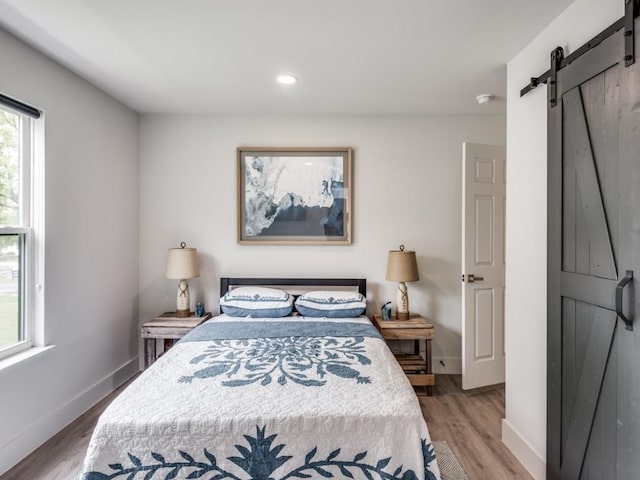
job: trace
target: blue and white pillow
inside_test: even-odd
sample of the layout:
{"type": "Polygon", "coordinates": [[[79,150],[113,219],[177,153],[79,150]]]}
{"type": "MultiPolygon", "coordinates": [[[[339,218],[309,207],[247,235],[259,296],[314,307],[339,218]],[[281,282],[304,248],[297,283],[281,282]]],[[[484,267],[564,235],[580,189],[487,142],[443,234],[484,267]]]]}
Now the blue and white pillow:
{"type": "Polygon", "coordinates": [[[226,293],[220,300],[220,304],[222,311],[228,315],[236,317],[268,318],[283,317],[291,314],[293,307],[293,296],[283,290],[261,287],[239,287],[226,293]]]}
{"type": "Polygon", "coordinates": [[[366,310],[366,299],[362,294],[351,292],[327,291],[314,291],[302,294],[295,302],[296,310],[302,315],[310,317],[345,318],[350,318],[359,316],[366,310]]]}

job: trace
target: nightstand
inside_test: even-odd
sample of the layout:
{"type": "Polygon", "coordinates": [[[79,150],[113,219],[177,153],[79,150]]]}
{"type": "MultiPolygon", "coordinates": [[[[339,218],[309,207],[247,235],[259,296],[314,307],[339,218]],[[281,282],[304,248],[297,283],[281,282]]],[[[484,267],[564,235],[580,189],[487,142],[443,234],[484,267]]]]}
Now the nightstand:
{"type": "Polygon", "coordinates": [[[142,325],[142,337],[144,340],[144,354],[145,358],[144,363],[145,369],[151,365],[156,359],[156,339],[164,339],[164,348],[163,353],[175,343],[175,340],[180,339],[194,328],[213,316],[209,312],[201,317],[196,317],[193,311],[190,317],[186,317],[180,318],[175,316],[175,312],[167,312],[142,325]]]}
{"type": "Polygon", "coordinates": [[[435,329],[426,318],[412,314],[409,320],[395,320],[383,321],[380,314],[374,314],[373,323],[385,340],[414,340],[414,353],[409,355],[394,355],[413,386],[421,386],[425,387],[427,395],[432,395],[432,387],[435,383],[435,376],[432,371],[432,355],[431,342],[435,335],[435,329]],[[420,353],[420,341],[425,341],[425,358],[420,353]]]}

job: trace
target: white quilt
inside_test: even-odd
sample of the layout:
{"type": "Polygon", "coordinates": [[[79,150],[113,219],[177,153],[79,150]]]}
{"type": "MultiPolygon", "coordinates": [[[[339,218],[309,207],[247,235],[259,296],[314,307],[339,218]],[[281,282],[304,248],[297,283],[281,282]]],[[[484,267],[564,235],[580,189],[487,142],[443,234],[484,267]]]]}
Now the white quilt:
{"type": "Polygon", "coordinates": [[[283,480],[305,478],[343,478],[393,480],[432,480],[440,478],[428,431],[413,389],[385,343],[366,318],[332,320],[298,317],[283,319],[238,319],[222,315],[205,323],[186,336],[133,382],[103,413],[93,434],[83,468],[82,479],[165,480],[173,479],[240,480],[283,480]]]}

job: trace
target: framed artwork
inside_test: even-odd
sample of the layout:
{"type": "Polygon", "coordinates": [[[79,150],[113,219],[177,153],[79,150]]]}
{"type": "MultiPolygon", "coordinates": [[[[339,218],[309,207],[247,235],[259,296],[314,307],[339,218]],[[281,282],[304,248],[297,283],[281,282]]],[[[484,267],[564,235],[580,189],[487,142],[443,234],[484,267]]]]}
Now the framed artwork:
{"type": "Polygon", "coordinates": [[[239,147],[237,151],[238,177],[238,244],[308,244],[337,245],[351,244],[352,193],[352,148],[275,148],[239,147]]]}

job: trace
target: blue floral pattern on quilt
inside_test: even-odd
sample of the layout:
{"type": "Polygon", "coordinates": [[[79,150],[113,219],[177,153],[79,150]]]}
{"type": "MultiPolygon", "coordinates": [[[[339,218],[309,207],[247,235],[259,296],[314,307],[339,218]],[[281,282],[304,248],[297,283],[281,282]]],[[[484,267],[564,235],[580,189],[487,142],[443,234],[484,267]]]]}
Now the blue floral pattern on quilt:
{"type": "Polygon", "coordinates": [[[278,434],[266,436],[266,427],[256,427],[256,436],[244,435],[246,445],[238,444],[234,445],[239,455],[225,458],[238,469],[220,465],[216,456],[205,448],[202,453],[190,453],[180,450],[172,453],[172,457],[168,459],[168,453],[151,452],[143,457],[128,453],[128,463],[110,463],[108,473],[94,471],[83,474],[82,480],[107,480],[119,478],[153,480],[170,480],[176,478],[219,480],[229,479],[236,480],[286,480],[298,478],[352,478],[356,475],[371,480],[418,480],[418,475],[426,480],[436,480],[436,476],[430,468],[435,459],[432,444],[422,438],[421,446],[424,462],[424,472],[417,473],[410,469],[404,470],[402,465],[395,465],[390,457],[378,459],[367,458],[367,451],[363,451],[353,456],[345,456],[338,447],[328,453],[319,454],[317,446],[313,448],[302,458],[295,458],[290,455],[284,455],[287,445],[283,443],[274,444],[278,434]],[[273,474],[283,467],[287,468],[277,476],[273,474]]]}
{"type": "Polygon", "coordinates": [[[331,376],[347,379],[352,379],[359,384],[370,383],[370,377],[361,375],[358,366],[371,364],[371,360],[366,356],[363,337],[328,337],[288,336],[290,337],[229,340],[213,340],[203,353],[193,358],[190,363],[205,367],[194,371],[192,375],[183,376],[178,380],[183,383],[189,383],[196,380],[218,377],[223,378],[221,385],[229,387],[238,387],[251,384],[268,385],[275,381],[282,386],[290,382],[308,387],[316,387],[325,385],[331,376]]]}

